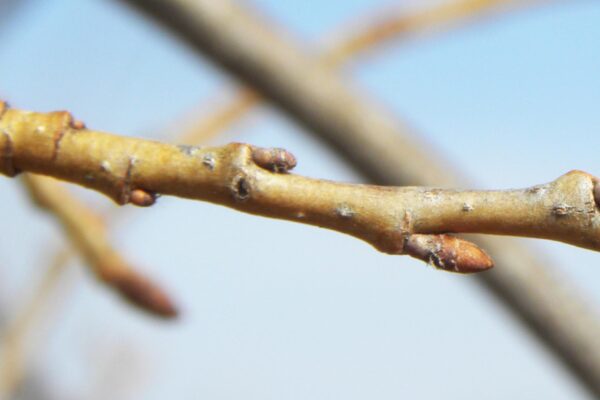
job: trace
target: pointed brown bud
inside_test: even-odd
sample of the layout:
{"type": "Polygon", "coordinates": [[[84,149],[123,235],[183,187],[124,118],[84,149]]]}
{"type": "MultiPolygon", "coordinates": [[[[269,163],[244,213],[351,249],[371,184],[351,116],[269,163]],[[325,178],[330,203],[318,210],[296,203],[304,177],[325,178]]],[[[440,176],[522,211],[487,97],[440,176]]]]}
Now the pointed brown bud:
{"type": "Polygon", "coordinates": [[[471,273],[484,271],[493,267],[493,261],[485,252],[476,245],[468,241],[444,234],[436,235],[413,234],[408,237],[404,249],[406,253],[413,257],[417,258],[433,265],[437,268],[452,272],[463,273],[471,273]]]}
{"type": "Polygon", "coordinates": [[[127,300],[134,305],[156,316],[167,318],[172,318],[178,316],[178,311],[169,296],[157,285],[149,279],[141,274],[133,271],[123,271],[112,276],[107,280],[108,284],[114,287],[127,300]]]}

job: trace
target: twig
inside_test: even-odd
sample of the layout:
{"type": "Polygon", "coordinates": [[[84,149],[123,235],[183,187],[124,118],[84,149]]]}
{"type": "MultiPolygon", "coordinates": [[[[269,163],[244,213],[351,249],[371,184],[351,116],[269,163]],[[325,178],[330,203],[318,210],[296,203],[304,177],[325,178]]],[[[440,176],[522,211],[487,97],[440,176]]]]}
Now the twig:
{"type": "MultiPolygon", "coordinates": [[[[407,254],[434,264],[438,268],[459,272],[476,272],[492,267],[490,258],[474,244],[443,234],[448,232],[497,234],[551,239],[600,251],[600,197],[596,200],[598,180],[585,172],[573,171],[548,184],[521,190],[499,191],[460,191],[413,187],[397,188],[339,183],[303,177],[287,173],[297,164],[293,155],[283,149],[265,149],[238,143],[211,148],[172,145],[92,131],[74,125],[68,112],[41,114],[8,109],[3,114],[0,124],[4,139],[0,143],[0,153],[5,155],[4,167],[0,171],[9,176],[20,170],[48,175],[85,186],[105,194],[119,204],[153,205],[157,193],[212,202],[254,214],[300,222],[336,230],[366,241],[382,252],[393,254],[407,254]]],[[[87,240],[91,253],[86,255],[91,264],[108,263],[100,270],[103,279],[123,290],[123,262],[103,243],[85,236],[97,222],[90,216],[87,221],[72,221],[66,216],[61,216],[70,232],[80,224],[88,225],[88,230],[74,235],[78,240],[87,240]]],[[[59,201],[53,191],[54,199],[41,205],[49,209],[59,201]]],[[[77,204],[61,201],[66,210],[77,209],[77,204]]],[[[79,210],[78,219],[84,214],[79,210]]]]}
{"type": "MultiPolygon", "coordinates": [[[[110,243],[105,227],[100,217],[52,180],[36,175],[26,174],[22,181],[28,190],[34,202],[43,209],[53,214],[66,230],[67,236],[76,250],[82,255],[85,261],[99,279],[116,290],[127,300],[149,313],[162,317],[175,317],[177,312],[173,302],[165,291],[138,271],[130,266],[110,243]]],[[[63,263],[68,262],[71,252],[63,259],[63,263]]]]}
{"type": "Polygon", "coordinates": [[[336,67],[358,53],[373,49],[393,39],[400,39],[438,32],[476,22],[499,14],[522,9],[534,5],[547,4],[554,0],[455,0],[397,15],[392,11],[376,22],[360,27],[353,27],[351,31],[356,32],[335,44],[323,54],[322,61],[332,67],[336,67]]]}
{"type": "Polygon", "coordinates": [[[141,309],[156,316],[165,317],[173,317],[177,315],[177,311],[171,299],[160,287],[128,264],[110,244],[107,239],[107,235],[102,220],[81,203],[58,186],[48,178],[26,174],[24,180],[33,198],[39,207],[52,212],[63,226],[70,239],[76,244],[76,248],[100,280],[117,291],[127,300],[141,309]]]}

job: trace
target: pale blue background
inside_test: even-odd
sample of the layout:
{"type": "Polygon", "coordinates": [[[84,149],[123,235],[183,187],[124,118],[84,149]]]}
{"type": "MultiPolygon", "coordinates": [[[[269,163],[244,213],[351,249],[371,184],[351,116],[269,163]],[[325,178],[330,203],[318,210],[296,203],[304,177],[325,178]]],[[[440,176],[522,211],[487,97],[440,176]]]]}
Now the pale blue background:
{"type": "MultiPolygon", "coordinates": [[[[164,197],[154,208],[142,210],[127,206],[125,218],[111,226],[116,245],[171,290],[183,308],[183,318],[172,324],[159,323],[130,309],[92,279],[79,263],[72,265],[44,319],[32,334],[39,344],[31,353],[31,367],[56,399],[160,399],[173,398],[236,399],[508,399],[584,399],[591,398],[545,348],[506,310],[472,278],[441,273],[405,257],[384,256],[355,239],[315,228],[248,216],[218,206],[164,197]]],[[[361,58],[343,71],[367,97],[400,115],[481,188],[522,187],[551,180],[573,168],[600,174],[600,1],[562,1],[426,38],[390,46],[361,58]]],[[[208,114],[232,95],[235,83],[157,26],[115,1],[29,0],[0,19],[0,96],[20,108],[42,111],[66,108],[95,129],[169,140],[174,134],[174,121],[194,111],[208,114]]],[[[51,219],[31,206],[17,180],[0,179],[0,300],[9,316],[28,297],[53,250],[64,241],[51,219]]],[[[359,179],[333,154],[270,107],[261,107],[214,142],[234,140],[291,149],[300,161],[296,173],[348,181],[359,179]]],[[[323,35],[397,4],[364,0],[323,2],[260,0],[253,3],[308,47],[318,48],[323,35]]],[[[600,255],[562,244],[531,240],[527,243],[555,261],[570,290],[587,298],[596,309],[600,303],[600,255]]],[[[115,208],[107,199],[84,192],[86,199],[103,210],[115,208]]],[[[413,1],[399,7],[424,3],[413,1]]]]}

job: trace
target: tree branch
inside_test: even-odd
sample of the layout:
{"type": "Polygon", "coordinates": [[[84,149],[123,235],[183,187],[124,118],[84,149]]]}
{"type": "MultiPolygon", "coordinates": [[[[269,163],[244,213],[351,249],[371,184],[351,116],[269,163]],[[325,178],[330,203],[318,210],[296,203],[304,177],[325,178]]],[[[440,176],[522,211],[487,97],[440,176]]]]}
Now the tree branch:
{"type": "MultiPolygon", "coordinates": [[[[153,205],[157,193],[211,202],[253,214],[305,223],[339,231],[366,241],[382,252],[393,254],[408,254],[432,263],[439,268],[459,272],[474,272],[491,268],[491,259],[473,244],[444,234],[448,232],[498,234],[552,239],[600,251],[600,212],[593,195],[598,193],[596,178],[584,172],[573,171],[548,184],[521,190],[493,191],[464,191],[411,187],[388,187],[339,183],[308,178],[287,173],[297,164],[293,155],[283,149],[266,149],[235,143],[220,147],[178,146],[88,130],[74,123],[69,112],[35,113],[6,108],[1,102],[0,133],[0,153],[3,157],[0,172],[9,176],[25,171],[48,175],[85,186],[105,194],[119,204],[153,205]]],[[[106,260],[108,249],[103,246],[88,257],[95,264],[99,255],[106,260]]]]}

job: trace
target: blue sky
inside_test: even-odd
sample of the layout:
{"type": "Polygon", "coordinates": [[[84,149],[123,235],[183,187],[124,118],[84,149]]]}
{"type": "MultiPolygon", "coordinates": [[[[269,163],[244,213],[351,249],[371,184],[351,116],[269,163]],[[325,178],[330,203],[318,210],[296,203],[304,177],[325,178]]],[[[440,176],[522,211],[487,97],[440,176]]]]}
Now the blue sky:
{"type": "MultiPolygon", "coordinates": [[[[137,314],[94,282],[76,261],[67,272],[59,298],[35,333],[41,344],[32,354],[32,364],[64,398],[101,398],[99,376],[115,380],[113,398],[305,399],[496,398],[587,399],[587,395],[512,315],[471,278],[440,273],[405,257],[384,256],[354,239],[320,229],[248,216],[221,207],[164,197],[154,208],[141,210],[127,208],[125,218],[111,226],[116,245],[174,292],[185,313],[181,320],[168,326],[137,314]]],[[[596,49],[600,34],[600,3],[592,1],[563,1],[425,38],[385,47],[348,65],[342,72],[366,97],[398,115],[479,188],[511,188],[547,182],[574,168],[600,175],[600,112],[600,54],[596,49]]],[[[12,21],[0,30],[0,96],[20,108],[38,110],[68,109],[93,128],[125,134],[172,140],[175,120],[194,111],[207,114],[234,94],[235,83],[164,31],[116,1],[32,0],[11,15],[12,21]]],[[[1,219],[11,232],[0,240],[1,301],[14,309],[28,294],[52,248],[62,243],[60,232],[48,217],[30,207],[17,181],[0,180],[1,219]]],[[[237,141],[290,148],[299,159],[298,174],[357,182],[350,168],[313,138],[268,106],[262,106],[214,142],[237,141]]],[[[397,6],[393,2],[345,1],[312,2],[263,0],[252,3],[308,48],[317,48],[327,34],[374,13],[397,6]]],[[[558,243],[528,240],[526,244],[552,258],[574,293],[585,295],[596,309],[600,303],[598,254],[558,243]]],[[[104,198],[78,190],[88,201],[103,210],[116,208],[104,198]]]]}

